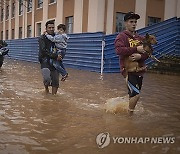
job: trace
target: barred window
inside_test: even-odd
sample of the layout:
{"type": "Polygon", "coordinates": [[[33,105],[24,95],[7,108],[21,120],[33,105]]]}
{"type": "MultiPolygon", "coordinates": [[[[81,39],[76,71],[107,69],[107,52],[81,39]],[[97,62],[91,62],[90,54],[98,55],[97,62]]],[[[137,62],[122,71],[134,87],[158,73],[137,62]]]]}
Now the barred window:
{"type": "Polygon", "coordinates": [[[11,39],[14,39],[15,37],[15,33],[14,29],[12,29],[11,34],[11,39]]]}
{"type": "Polygon", "coordinates": [[[65,22],[67,29],[66,31],[69,35],[69,33],[73,33],[73,20],[74,20],[73,16],[68,16],[70,17],[66,17],[66,22],[65,22]]]}
{"type": "Polygon", "coordinates": [[[38,0],[38,6],[36,7],[40,8],[43,7],[43,0],[38,0]]]}
{"type": "Polygon", "coordinates": [[[27,37],[31,37],[31,33],[32,29],[31,30],[31,25],[28,25],[27,28],[27,37]]]}
{"type": "Polygon", "coordinates": [[[19,27],[19,39],[23,38],[22,37],[22,27],[19,27]]]}
{"type": "Polygon", "coordinates": [[[27,12],[31,12],[32,10],[32,0],[27,0],[27,12]]]}
{"type": "Polygon", "coordinates": [[[1,12],[1,21],[3,21],[4,15],[4,9],[2,7],[1,12]]]}
{"type": "Polygon", "coordinates": [[[9,31],[7,29],[6,31],[6,35],[5,39],[8,40],[8,35],[9,31]]]}
{"type": "Polygon", "coordinates": [[[156,17],[152,17],[148,16],[148,26],[153,25],[153,24],[161,22],[161,18],[156,17]]]}
{"type": "Polygon", "coordinates": [[[7,5],[6,8],[6,21],[9,17],[9,5],[7,5]]]}
{"type": "Polygon", "coordinates": [[[125,13],[117,12],[116,15],[116,30],[114,31],[119,32],[120,32],[124,30],[125,29],[124,20],[125,13]]]}
{"type": "Polygon", "coordinates": [[[15,17],[15,2],[13,2],[12,5],[12,12],[11,16],[14,17],[15,17]]]}
{"type": "Polygon", "coordinates": [[[40,36],[41,34],[41,23],[37,23],[37,36],[40,36]]]}
{"type": "Polygon", "coordinates": [[[19,0],[19,15],[22,15],[23,13],[23,0],[19,0]]]}
{"type": "Polygon", "coordinates": [[[1,31],[1,40],[3,40],[3,31],[1,31]]]}

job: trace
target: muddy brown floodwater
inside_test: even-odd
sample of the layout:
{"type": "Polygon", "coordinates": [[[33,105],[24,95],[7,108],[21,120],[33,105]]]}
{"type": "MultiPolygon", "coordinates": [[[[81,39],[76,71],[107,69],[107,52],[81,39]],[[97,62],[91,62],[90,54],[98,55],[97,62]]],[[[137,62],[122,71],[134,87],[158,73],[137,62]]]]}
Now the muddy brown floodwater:
{"type": "Polygon", "coordinates": [[[8,59],[6,59],[5,63],[0,70],[0,154],[74,154],[94,154],[98,153],[113,154],[159,154],[163,153],[172,154],[180,153],[180,76],[175,76],[145,73],[141,97],[133,117],[129,117],[125,111],[116,115],[110,113],[106,113],[104,109],[104,104],[112,99],[118,100],[127,95],[124,81],[119,73],[109,74],[104,74],[104,79],[100,81],[98,73],[72,69],[68,69],[69,77],[66,81],[60,83],[60,87],[57,96],[45,95],[43,91],[43,87],[39,64],[8,59]],[[137,141],[125,142],[125,140],[130,138],[137,141]],[[99,133],[105,133],[102,137],[99,133]],[[153,138],[158,140],[151,142],[153,138]],[[163,139],[169,139],[169,143],[163,139]]]}

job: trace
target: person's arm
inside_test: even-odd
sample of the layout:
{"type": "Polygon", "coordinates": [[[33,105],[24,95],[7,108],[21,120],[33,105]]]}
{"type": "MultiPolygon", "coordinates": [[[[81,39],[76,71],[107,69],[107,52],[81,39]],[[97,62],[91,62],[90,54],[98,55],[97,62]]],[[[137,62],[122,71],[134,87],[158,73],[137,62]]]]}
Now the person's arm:
{"type": "Polygon", "coordinates": [[[140,53],[135,53],[130,56],[129,57],[130,60],[133,61],[146,61],[144,60],[148,59],[148,57],[149,57],[147,53],[139,54],[140,53]]]}
{"type": "Polygon", "coordinates": [[[62,33],[62,35],[64,39],[66,43],[69,38],[65,32],[63,35],[62,33]]]}
{"type": "Polygon", "coordinates": [[[48,56],[48,57],[53,59],[57,59],[58,55],[55,53],[50,52],[46,47],[45,41],[43,37],[40,37],[39,40],[39,57],[43,55],[48,56]]]}
{"type": "Polygon", "coordinates": [[[127,43],[128,43],[125,37],[121,34],[119,35],[118,35],[115,41],[115,50],[117,55],[125,56],[129,56],[133,54],[133,53],[137,53],[137,47],[127,47],[127,43]]]}
{"type": "Polygon", "coordinates": [[[51,41],[55,43],[59,43],[64,41],[64,39],[62,35],[60,34],[58,34],[54,36],[47,34],[46,33],[46,37],[51,41]]]}
{"type": "Polygon", "coordinates": [[[4,56],[8,54],[9,50],[10,49],[5,48],[1,48],[0,51],[0,55],[4,56]]]}

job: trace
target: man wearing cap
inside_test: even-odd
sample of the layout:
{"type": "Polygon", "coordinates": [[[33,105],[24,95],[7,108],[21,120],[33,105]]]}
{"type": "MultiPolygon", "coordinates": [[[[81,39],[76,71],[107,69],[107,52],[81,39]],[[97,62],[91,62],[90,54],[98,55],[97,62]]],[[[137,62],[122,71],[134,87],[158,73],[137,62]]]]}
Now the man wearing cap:
{"type": "Polygon", "coordinates": [[[124,17],[125,30],[119,33],[115,40],[115,46],[116,54],[119,56],[120,68],[122,74],[126,80],[127,85],[128,89],[129,99],[129,114],[132,115],[136,105],[140,97],[141,96],[139,96],[142,84],[143,77],[143,73],[144,75],[146,69],[142,70],[144,71],[136,72],[126,72],[126,70],[124,62],[125,58],[129,57],[132,61],[137,61],[140,67],[144,67],[145,69],[145,65],[144,61],[148,58],[148,55],[145,53],[142,45],[139,45],[141,41],[142,41],[144,37],[141,36],[136,33],[137,20],[141,18],[140,17],[139,15],[132,12],[128,12],[124,17]]]}

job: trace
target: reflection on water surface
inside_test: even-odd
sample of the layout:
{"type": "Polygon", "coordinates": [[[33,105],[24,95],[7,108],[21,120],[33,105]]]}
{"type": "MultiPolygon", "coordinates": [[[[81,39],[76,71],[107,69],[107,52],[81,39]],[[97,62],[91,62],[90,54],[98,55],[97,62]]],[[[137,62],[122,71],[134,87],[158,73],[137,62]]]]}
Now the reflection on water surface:
{"type": "Polygon", "coordinates": [[[58,153],[93,153],[124,153],[128,154],[137,153],[143,154],[162,153],[180,153],[180,109],[179,105],[180,95],[180,80],[179,76],[172,76],[156,74],[151,74],[147,73],[144,78],[144,83],[140,101],[136,109],[136,113],[132,118],[128,117],[125,111],[119,114],[115,115],[105,112],[104,108],[104,104],[109,101],[120,99],[126,95],[126,89],[124,81],[120,74],[104,74],[104,80],[100,80],[98,73],[72,69],[67,69],[70,75],[67,81],[61,83],[57,96],[45,95],[43,92],[43,88],[39,64],[25,62],[19,61],[7,60],[0,71],[0,153],[4,154],[8,153],[19,154],[37,153],[41,154],[58,153]],[[103,132],[108,132],[111,137],[157,137],[168,136],[176,138],[174,144],[114,144],[112,138],[110,144],[103,149],[99,148],[96,143],[96,136],[103,132]]]}

